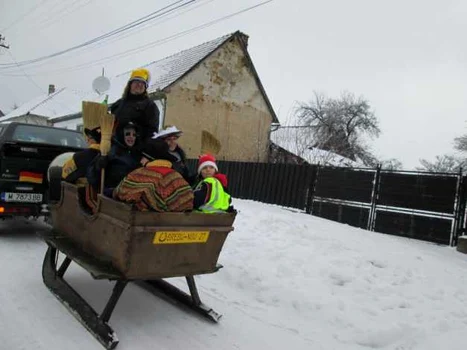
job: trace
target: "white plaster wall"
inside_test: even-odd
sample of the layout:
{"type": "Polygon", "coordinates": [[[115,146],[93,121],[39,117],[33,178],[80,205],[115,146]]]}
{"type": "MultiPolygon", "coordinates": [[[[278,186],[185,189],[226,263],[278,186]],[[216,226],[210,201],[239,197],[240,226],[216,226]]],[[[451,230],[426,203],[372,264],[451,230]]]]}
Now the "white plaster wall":
{"type": "Polygon", "coordinates": [[[268,107],[251,71],[241,46],[235,40],[226,44],[216,51],[207,59],[180,81],[177,85],[182,88],[197,91],[200,97],[203,95],[212,97],[216,99],[221,99],[226,102],[234,103],[241,107],[246,105],[265,113],[269,113],[268,107]]]}

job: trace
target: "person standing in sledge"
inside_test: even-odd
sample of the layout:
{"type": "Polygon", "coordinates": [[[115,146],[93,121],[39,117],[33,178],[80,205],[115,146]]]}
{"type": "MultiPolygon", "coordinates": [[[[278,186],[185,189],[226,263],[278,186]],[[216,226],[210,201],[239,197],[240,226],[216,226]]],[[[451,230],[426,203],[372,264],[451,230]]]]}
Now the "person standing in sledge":
{"type": "Polygon", "coordinates": [[[159,129],[159,118],[160,112],[154,101],[150,99],[147,90],[149,86],[150,78],[150,74],[148,69],[140,68],[133,71],[123,93],[122,97],[111,105],[110,111],[115,117],[114,135],[122,134],[124,126],[131,122],[137,125],[141,132],[140,136],[142,144],[152,137],[154,133],[157,133],[159,129]]]}

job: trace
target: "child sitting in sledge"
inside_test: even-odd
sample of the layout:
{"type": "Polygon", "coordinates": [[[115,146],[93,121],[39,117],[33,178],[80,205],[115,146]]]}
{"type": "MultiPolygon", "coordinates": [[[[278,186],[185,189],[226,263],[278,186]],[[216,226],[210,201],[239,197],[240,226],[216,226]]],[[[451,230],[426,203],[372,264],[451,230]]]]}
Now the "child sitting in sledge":
{"type": "Polygon", "coordinates": [[[193,209],[206,213],[216,213],[229,211],[231,208],[231,197],[227,191],[227,187],[228,183],[226,175],[218,172],[218,168],[214,156],[208,154],[204,154],[199,157],[198,169],[199,181],[194,190],[194,198],[193,209]]]}

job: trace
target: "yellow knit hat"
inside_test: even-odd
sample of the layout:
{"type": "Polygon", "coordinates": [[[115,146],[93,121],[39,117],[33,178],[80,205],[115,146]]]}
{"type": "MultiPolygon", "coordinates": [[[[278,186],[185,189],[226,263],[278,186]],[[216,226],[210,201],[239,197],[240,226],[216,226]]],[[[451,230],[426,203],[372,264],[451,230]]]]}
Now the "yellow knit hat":
{"type": "Polygon", "coordinates": [[[150,80],[150,72],[146,69],[142,68],[138,68],[140,69],[133,70],[130,77],[129,82],[136,81],[141,81],[145,83],[146,84],[146,88],[148,87],[150,80]]]}

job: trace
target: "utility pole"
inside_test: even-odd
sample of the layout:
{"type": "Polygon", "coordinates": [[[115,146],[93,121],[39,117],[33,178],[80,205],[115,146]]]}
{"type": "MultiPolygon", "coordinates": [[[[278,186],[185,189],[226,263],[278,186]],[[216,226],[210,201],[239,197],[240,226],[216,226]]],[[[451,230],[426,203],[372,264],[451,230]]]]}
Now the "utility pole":
{"type": "Polygon", "coordinates": [[[3,37],[0,33],[0,47],[2,47],[8,49],[9,49],[9,46],[4,43],[5,37],[3,37]]]}

